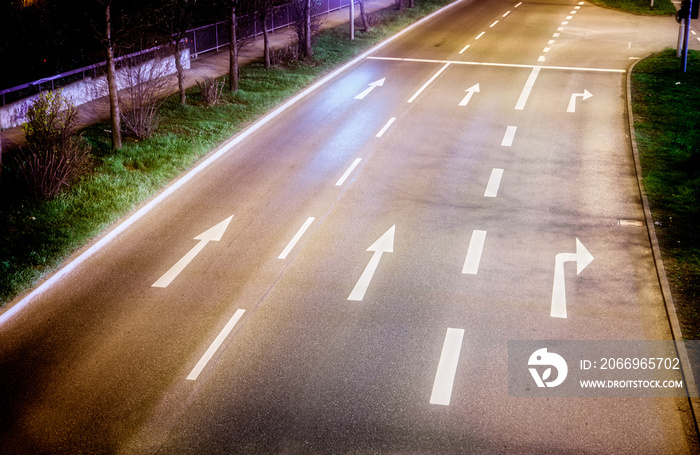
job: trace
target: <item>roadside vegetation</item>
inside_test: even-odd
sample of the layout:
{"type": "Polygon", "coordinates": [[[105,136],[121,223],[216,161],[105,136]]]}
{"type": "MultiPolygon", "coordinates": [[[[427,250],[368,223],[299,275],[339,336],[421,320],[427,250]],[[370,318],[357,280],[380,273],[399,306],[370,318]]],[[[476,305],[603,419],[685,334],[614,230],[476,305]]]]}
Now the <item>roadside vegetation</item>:
{"type": "Polygon", "coordinates": [[[652,4],[652,0],[589,0],[590,2],[599,6],[635,14],[655,16],[656,15],[675,15],[676,11],[675,5],[669,0],[653,0],[653,7],[652,4]]]}
{"type": "Polygon", "coordinates": [[[0,191],[0,306],[32,286],[42,277],[59,266],[61,262],[131,210],[138,206],[228,138],[334,68],[442,6],[449,4],[451,0],[416,0],[413,8],[392,8],[368,14],[369,31],[364,32],[360,21],[356,27],[356,39],[351,41],[348,36],[348,25],[322,31],[315,37],[314,58],[310,60],[298,60],[295,45],[272,52],[272,66],[266,70],[264,60],[240,67],[239,90],[231,92],[227,77],[214,81],[202,81],[187,92],[187,104],[181,105],[179,93],[169,97],[159,106],[157,128],[150,137],[138,139],[134,136],[125,136],[122,149],[116,150],[112,147],[109,123],[93,125],[79,133],[81,146],[89,145],[88,163],[81,163],[79,175],[66,175],[59,193],[38,197],[29,188],[18,160],[5,159],[0,191]]]}
{"type": "Polygon", "coordinates": [[[700,52],[690,50],[686,74],[682,72],[675,50],[670,49],[653,55],[637,64],[632,75],[632,102],[636,135],[643,175],[643,184],[647,193],[666,271],[685,339],[700,339],[700,228],[700,85],[700,52]]]}

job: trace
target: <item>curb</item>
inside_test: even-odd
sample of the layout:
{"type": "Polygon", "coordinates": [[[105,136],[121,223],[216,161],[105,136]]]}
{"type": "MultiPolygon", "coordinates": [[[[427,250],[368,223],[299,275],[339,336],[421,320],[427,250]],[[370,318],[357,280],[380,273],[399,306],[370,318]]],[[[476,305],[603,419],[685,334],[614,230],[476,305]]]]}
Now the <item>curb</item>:
{"type": "Polygon", "coordinates": [[[673,298],[664,266],[647,196],[643,186],[642,177],[642,170],[639,158],[639,153],[635,135],[631,95],[631,79],[634,68],[642,59],[633,63],[627,72],[626,91],[628,120],[630,135],[630,140],[634,162],[639,192],[642,203],[647,231],[652,250],[655,267],[665,306],[666,313],[671,331],[677,354],[681,364],[681,371],[688,394],[688,401],[694,424],[697,440],[700,441],[700,428],[697,423],[700,415],[700,400],[690,361],[683,340],[682,333],[673,298]]]}

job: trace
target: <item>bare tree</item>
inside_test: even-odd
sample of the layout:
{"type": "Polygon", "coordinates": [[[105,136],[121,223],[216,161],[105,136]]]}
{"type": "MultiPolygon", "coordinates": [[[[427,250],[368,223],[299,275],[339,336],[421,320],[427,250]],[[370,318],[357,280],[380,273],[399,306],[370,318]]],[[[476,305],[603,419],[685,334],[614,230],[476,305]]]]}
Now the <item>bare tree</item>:
{"type": "Polygon", "coordinates": [[[290,4],[292,13],[294,20],[294,26],[297,36],[299,50],[299,54],[309,59],[313,58],[312,37],[315,32],[319,30],[322,22],[322,17],[313,15],[313,9],[318,6],[320,0],[293,0],[290,4]]]}
{"type": "Polygon", "coordinates": [[[229,31],[230,36],[229,51],[229,89],[233,92],[238,91],[239,85],[239,70],[238,53],[239,49],[237,45],[237,17],[236,13],[240,0],[226,0],[226,6],[228,11],[229,31]]]}
{"type": "Polygon", "coordinates": [[[109,98],[112,146],[115,149],[121,149],[122,145],[120,115],[119,109],[118,88],[116,78],[115,51],[115,41],[112,32],[112,17],[111,13],[112,5],[112,0],[103,0],[99,3],[103,5],[105,13],[105,25],[103,41],[105,45],[107,61],[107,75],[109,98]]]}
{"type": "Polygon", "coordinates": [[[360,15],[363,26],[364,33],[365,32],[369,32],[370,28],[367,15],[365,9],[365,0],[356,0],[359,4],[360,8],[360,15]]]}
{"type": "Polygon", "coordinates": [[[180,95],[180,104],[186,104],[185,75],[181,59],[187,30],[191,28],[193,23],[194,12],[197,6],[197,0],[170,0],[164,7],[164,15],[166,19],[169,43],[175,59],[178,81],[178,87],[180,95]]]}

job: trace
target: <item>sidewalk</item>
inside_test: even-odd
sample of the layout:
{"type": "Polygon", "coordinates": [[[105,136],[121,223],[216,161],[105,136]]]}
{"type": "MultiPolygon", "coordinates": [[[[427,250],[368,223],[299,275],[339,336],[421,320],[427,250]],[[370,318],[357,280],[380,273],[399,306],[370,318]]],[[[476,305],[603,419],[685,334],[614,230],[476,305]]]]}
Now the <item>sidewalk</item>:
{"type": "MultiPolygon", "coordinates": [[[[197,81],[201,81],[206,77],[216,78],[229,74],[229,53],[227,47],[220,50],[206,53],[191,61],[191,68],[185,71],[185,83],[186,89],[195,86],[197,81]]],[[[80,127],[83,127],[109,119],[109,107],[107,97],[78,106],[80,127]]],[[[242,66],[263,57],[264,41],[261,35],[252,42],[243,47],[239,54],[239,65],[242,66]]],[[[295,41],[296,37],[294,29],[289,26],[269,33],[269,44],[271,49],[282,48],[295,41]]],[[[349,25],[349,7],[328,13],[323,20],[321,26],[322,30],[344,24],[348,24],[348,38],[350,34],[349,25]]],[[[24,140],[24,133],[21,126],[2,131],[2,151],[14,148],[24,140]]],[[[367,13],[394,6],[395,0],[365,0],[365,9],[367,13]]],[[[171,93],[174,94],[178,92],[176,75],[172,74],[171,93]]],[[[355,18],[359,17],[360,12],[359,5],[355,5],[355,18]]],[[[355,33],[357,34],[359,30],[356,24],[355,33]]]]}

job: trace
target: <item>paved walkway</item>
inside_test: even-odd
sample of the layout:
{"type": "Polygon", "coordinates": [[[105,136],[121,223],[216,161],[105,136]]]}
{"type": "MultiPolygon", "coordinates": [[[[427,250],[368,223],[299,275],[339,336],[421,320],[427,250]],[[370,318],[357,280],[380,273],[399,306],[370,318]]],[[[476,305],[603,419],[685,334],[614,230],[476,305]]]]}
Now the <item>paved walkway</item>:
{"type": "MultiPolygon", "coordinates": [[[[191,68],[186,71],[185,84],[187,88],[194,86],[206,77],[216,78],[229,74],[229,57],[228,48],[224,48],[219,51],[214,51],[204,54],[191,61],[191,68]]],[[[85,126],[109,119],[108,100],[105,98],[78,106],[80,125],[85,126]]],[[[239,65],[243,66],[252,61],[263,57],[264,42],[262,35],[244,47],[239,54],[239,65]]],[[[296,33],[292,27],[286,27],[269,33],[270,48],[281,48],[296,41],[296,33]]],[[[349,8],[344,8],[327,14],[320,26],[324,29],[347,23],[349,37],[349,8]]],[[[2,132],[3,150],[12,148],[23,141],[24,133],[21,127],[16,127],[2,132]]],[[[370,12],[394,6],[395,0],[365,0],[366,11],[370,12]]],[[[172,94],[177,93],[177,80],[173,76],[172,87],[172,94]]],[[[359,5],[355,5],[355,17],[359,17],[359,5]]],[[[356,35],[359,28],[356,26],[356,35]]]]}

